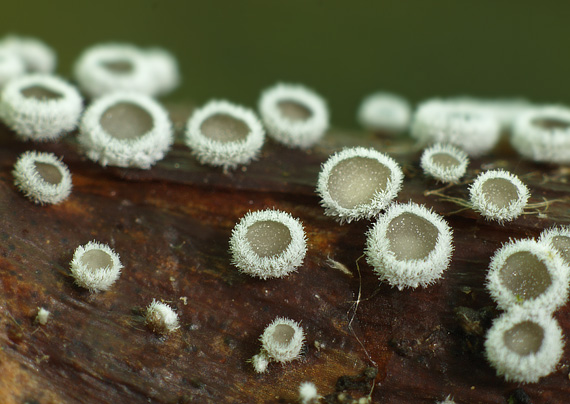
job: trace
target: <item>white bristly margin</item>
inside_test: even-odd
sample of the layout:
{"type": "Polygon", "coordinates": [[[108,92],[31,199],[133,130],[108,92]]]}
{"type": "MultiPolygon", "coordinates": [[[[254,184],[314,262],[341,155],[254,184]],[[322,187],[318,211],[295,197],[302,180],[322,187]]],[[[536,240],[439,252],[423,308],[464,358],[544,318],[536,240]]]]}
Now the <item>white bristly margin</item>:
{"type": "Polygon", "coordinates": [[[360,125],[366,128],[374,130],[382,130],[393,134],[401,133],[407,130],[410,122],[411,114],[411,108],[409,102],[401,96],[385,92],[376,92],[364,98],[358,109],[357,115],[357,119],[360,125]]]}
{"type": "Polygon", "coordinates": [[[187,146],[192,149],[193,153],[201,163],[216,166],[221,166],[225,169],[234,168],[239,164],[248,164],[251,160],[256,159],[264,142],[265,134],[263,127],[253,111],[230,102],[213,100],[194,112],[188,121],[185,139],[187,146]],[[249,132],[244,140],[222,142],[209,138],[202,133],[201,128],[204,121],[217,114],[228,115],[246,124],[249,129],[249,132]]]}
{"type": "Polygon", "coordinates": [[[5,49],[18,55],[24,63],[28,73],[42,73],[47,74],[51,73],[55,70],[57,59],[55,52],[43,42],[31,37],[22,37],[14,35],[9,35],[0,40],[0,49],[5,49]]]}
{"type": "Polygon", "coordinates": [[[323,136],[329,125],[329,113],[326,103],[323,98],[311,90],[301,85],[282,84],[278,84],[266,90],[260,95],[259,108],[260,115],[267,129],[268,136],[281,143],[287,146],[305,149],[310,147],[317,143],[323,136]],[[311,116],[307,119],[303,121],[295,121],[283,115],[279,109],[278,104],[283,101],[288,101],[296,103],[305,107],[311,112],[311,116]]]}
{"type": "Polygon", "coordinates": [[[517,176],[509,172],[500,169],[498,170],[490,170],[483,173],[479,174],[470,187],[470,201],[474,210],[478,212],[484,217],[489,220],[496,220],[500,225],[506,221],[510,221],[515,219],[522,213],[530,195],[528,189],[525,184],[521,182],[517,176]],[[488,202],[483,191],[483,184],[488,180],[498,178],[507,180],[513,184],[517,189],[518,199],[512,202],[506,207],[499,207],[488,202]]]}
{"type": "Polygon", "coordinates": [[[305,381],[299,385],[299,401],[303,404],[314,404],[319,397],[317,389],[314,383],[305,381]]]}
{"type": "Polygon", "coordinates": [[[387,155],[374,149],[361,147],[344,149],[330,156],[326,162],[322,165],[318,178],[316,191],[321,198],[320,204],[324,207],[326,215],[335,217],[342,223],[365,218],[368,219],[376,215],[381,211],[386,208],[397,195],[401,188],[404,175],[400,167],[396,161],[387,155]],[[328,183],[331,172],[337,164],[344,160],[350,159],[355,157],[360,157],[374,159],[389,169],[391,173],[390,177],[387,181],[384,190],[375,193],[370,203],[358,205],[353,208],[346,208],[339,205],[337,201],[332,198],[328,189],[328,183]]]}
{"type": "Polygon", "coordinates": [[[297,219],[293,218],[289,213],[277,210],[268,210],[249,212],[238,222],[232,231],[230,242],[230,252],[232,256],[232,264],[236,266],[241,272],[263,279],[283,277],[296,270],[302,263],[307,251],[306,238],[302,223],[297,219]],[[289,229],[291,240],[289,245],[284,252],[271,256],[261,257],[255,253],[247,239],[247,232],[249,227],[253,224],[260,221],[272,221],[281,223],[289,229]]]}
{"type": "Polygon", "coordinates": [[[176,330],[180,327],[177,313],[168,305],[153,299],[146,312],[145,321],[148,326],[150,326],[153,331],[162,334],[170,333],[176,330]]]}
{"type": "Polygon", "coordinates": [[[179,86],[181,80],[177,60],[173,54],[162,48],[151,48],[146,51],[146,57],[153,73],[153,80],[155,84],[155,90],[151,93],[158,96],[167,94],[171,92],[179,86]]]}
{"type": "Polygon", "coordinates": [[[265,329],[260,338],[262,345],[262,352],[266,354],[272,361],[284,363],[294,360],[300,357],[300,354],[305,338],[304,332],[297,322],[283,317],[276,317],[265,329]],[[286,325],[292,327],[294,331],[293,336],[288,344],[281,343],[274,340],[273,333],[278,325],[286,325]]]}
{"type": "Polygon", "coordinates": [[[540,242],[530,239],[517,240],[513,240],[503,246],[495,252],[490,262],[486,285],[492,297],[500,309],[507,310],[515,306],[520,306],[524,308],[536,307],[551,312],[564,305],[568,297],[568,291],[569,275],[566,267],[559,254],[553,253],[556,251],[553,246],[545,242],[540,242]],[[538,297],[521,301],[519,297],[511,292],[508,288],[504,286],[501,280],[500,272],[506,261],[509,257],[518,252],[529,252],[545,265],[551,279],[551,285],[538,297]]]}
{"type": "Polygon", "coordinates": [[[93,102],[86,110],[81,121],[78,140],[88,157],[104,166],[135,167],[148,169],[155,163],[164,157],[173,143],[173,129],[167,111],[153,99],[143,94],[123,92],[115,92],[102,97],[93,102]],[[100,120],[105,111],[114,105],[121,103],[131,103],[145,110],[152,117],[153,129],[138,138],[130,139],[118,139],[112,136],[101,127],[100,120]]]}
{"type": "Polygon", "coordinates": [[[88,289],[90,292],[95,293],[108,290],[116,281],[119,277],[123,267],[120,261],[118,254],[112,249],[108,245],[94,241],[91,241],[86,244],[77,247],[70,265],[70,271],[75,279],[75,283],[79,286],[88,289]],[[83,255],[92,250],[100,250],[108,254],[112,262],[112,266],[93,270],[83,264],[81,259],[83,255]]]}
{"type": "Polygon", "coordinates": [[[455,146],[448,144],[442,144],[438,143],[426,149],[425,149],[421,157],[420,165],[425,173],[444,183],[456,183],[460,178],[464,176],[469,162],[467,154],[455,146]],[[432,161],[432,156],[436,154],[446,154],[458,160],[458,165],[451,167],[445,167],[432,161]]]}
{"type": "Polygon", "coordinates": [[[55,140],[76,128],[83,106],[83,101],[78,91],[71,85],[55,76],[35,74],[21,76],[8,82],[2,91],[0,105],[0,116],[8,127],[15,131],[18,136],[23,140],[48,141],[55,140]],[[21,91],[32,86],[39,86],[60,94],[61,98],[53,99],[39,99],[32,97],[25,97],[21,91]]]}
{"type": "MultiPolygon", "coordinates": [[[[568,238],[570,241],[570,227],[566,226],[561,226],[559,227],[555,227],[543,230],[539,238],[539,242],[548,243],[552,243],[554,238],[559,236],[560,237],[568,238]]],[[[560,254],[563,261],[567,267],[568,272],[570,277],[570,262],[567,262],[565,258],[562,254],[559,249],[558,249],[552,245],[552,248],[560,254]]],[[[570,253],[570,251],[567,252],[570,253]]]]}
{"type": "Polygon", "coordinates": [[[29,199],[38,204],[56,204],[65,200],[71,192],[72,186],[71,175],[66,165],[57,157],[52,153],[32,151],[28,151],[21,154],[14,166],[13,173],[15,186],[29,199]],[[36,169],[35,162],[48,164],[56,168],[61,175],[61,181],[57,184],[52,184],[44,180],[36,169]]]}
{"type": "Polygon", "coordinates": [[[380,279],[401,290],[406,287],[415,288],[419,286],[425,287],[439,279],[449,265],[453,248],[453,241],[452,230],[446,221],[439,215],[423,206],[410,202],[406,204],[393,203],[383,215],[379,216],[378,220],[368,232],[365,251],[367,261],[373,268],[380,279]],[[403,260],[398,260],[391,249],[389,240],[386,236],[390,222],[403,213],[409,213],[419,216],[435,226],[438,232],[438,236],[435,246],[425,259],[403,260]]]}
{"type": "Polygon", "coordinates": [[[532,122],[536,119],[543,118],[551,118],[570,123],[570,108],[559,106],[548,106],[529,110],[525,113],[521,114],[515,122],[512,136],[511,137],[511,143],[518,153],[525,157],[534,161],[557,163],[570,163],[570,126],[567,128],[556,128],[548,129],[537,126],[532,122]]]}
{"type": "Polygon", "coordinates": [[[427,100],[419,106],[413,118],[411,129],[411,135],[423,144],[438,143],[450,143],[460,147],[471,156],[477,156],[484,155],[494,147],[499,140],[500,132],[500,125],[495,116],[482,108],[459,104],[455,105],[444,100],[427,100]]]}
{"type": "Polygon", "coordinates": [[[74,74],[79,86],[88,96],[93,98],[117,91],[129,91],[138,92],[152,96],[158,92],[159,88],[155,78],[156,72],[154,68],[155,64],[150,62],[146,53],[138,48],[128,44],[116,44],[112,43],[92,46],[83,52],[77,61],[74,68],[74,74]],[[114,61],[126,61],[132,65],[132,72],[115,73],[104,66],[103,62],[112,62],[114,61]]]}
{"type": "Polygon", "coordinates": [[[488,332],[485,343],[485,352],[487,359],[496,370],[498,375],[503,375],[507,381],[523,383],[533,383],[538,381],[541,377],[546,376],[553,372],[563,352],[562,332],[557,322],[548,312],[538,309],[526,310],[518,307],[514,307],[495,320],[488,332]],[[530,321],[542,327],[544,331],[544,337],[538,352],[522,356],[512,351],[504,345],[504,333],[516,325],[525,321],[530,321]]]}
{"type": "Polygon", "coordinates": [[[25,65],[23,61],[16,53],[6,49],[0,48],[0,89],[4,87],[7,82],[26,73],[26,69],[25,65]]]}

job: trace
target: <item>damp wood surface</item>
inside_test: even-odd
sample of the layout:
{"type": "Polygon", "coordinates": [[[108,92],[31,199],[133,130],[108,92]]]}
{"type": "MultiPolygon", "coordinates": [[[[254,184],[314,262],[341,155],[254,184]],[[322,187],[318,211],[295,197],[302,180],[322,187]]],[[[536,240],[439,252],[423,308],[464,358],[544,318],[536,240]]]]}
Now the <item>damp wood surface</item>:
{"type": "MultiPolygon", "coordinates": [[[[178,130],[177,142],[165,159],[149,170],[104,168],[79,154],[74,133],[58,143],[21,143],[5,127],[0,127],[0,395],[2,403],[295,403],[300,382],[312,381],[327,403],[345,402],[371,394],[373,403],[433,403],[451,394],[457,403],[504,403],[519,386],[533,403],[563,403],[570,394],[570,350],[568,342],[556,372],[536,383],[520,386],[499,378],[483,358],[482,341],[492,319],[500,314],[485,288],[485,275],[492,253],[511,238],[537,237],[545,227],[570,224],[568,167],[530,163],[521,159],[504,143],[491,155],[471,161],[465,181],[447,188],[423,176],[419,164],[421,152],[407,136],[397,140],[372,134],[331,130],[319,145],[308,151],[288,149],[267,140],[259,159],[246,167],[225,173],[220,169],[199,165],[182,141],[182,128],[190,109],[179,106],[171,110],[178,130]],[[362,256],[369,221],[341,225],[323,214],[315,188],[320,166],[334,150],[356,145],[373,147],[392,156],[402,167],[406,178],[396,201],[423,203],[445,217],[453,229],[455,249],[451,264],[444,277],[431,287],[400,291],[380,282],[362,256]],[[263,281],[240,273],[229,263],[228,242],[233,226],[247,211],[269,208],[285,210],[303,222],[308,239],[308,252],[302,266],[288,277],[263,281]],[[460,205],[468,196],[468,186],[480,170],[491,168],[504,168],[520,176],[531,190],[530,204],[538,204],[513,222],[501,226],[460,205]],[[56,206],[38,206],[24,198],[13,185],[12,167],[20,153],[32,149],[55,152],[68,165],[73,177],[73,191],[66,201],[56,206]],[[75,248],[92,240],[107,243],[119,254],[124,267],[121,277],[107,292],[92,294],[74,285],[68,268],[75,248]],[[266,374],[256,374],[247,360],[260,351],[259,335],[277,315],[299,321],[307,334],[302,359],[283,365],[271,363],[266,374]],[[165,301],[178,312],[182,328],[166,338],[154,334],[144,325],[143,310],[154,298],[165,301]],[[39,326],[33,322],[40,306],[52,312],[46,325],[39,326]]],[[[567,304],[555,314],[565,334],[570,334],[570,309],[567,304]]]]}

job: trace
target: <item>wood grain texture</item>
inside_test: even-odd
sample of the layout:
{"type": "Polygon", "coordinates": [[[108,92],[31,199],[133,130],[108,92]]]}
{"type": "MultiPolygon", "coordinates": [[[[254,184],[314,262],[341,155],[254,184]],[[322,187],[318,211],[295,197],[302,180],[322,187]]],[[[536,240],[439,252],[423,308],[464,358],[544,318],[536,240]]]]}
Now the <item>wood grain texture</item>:
{"type": "MultiPolygon", "coordinates": [[[[547,226],[570,223],[568,168],[524,162],[503,144],[495,154],[471,162],[465,183],[429,195],[441,186],[423,176],[419,167],[420,152],[409,139],[393,140],[368,134],[331,131],[319,146],[307,152],[287,149],[268,140],[258,161],[225,175],[221,170],[198,165],[180,139],[166,158],[150,170],[102,168],[79,154],[73,135],[56,144],[21,143],[4,127],[0,131],[0,394],[3,403],[296,403],[298,385],[311,380],[328,402],[345,402],[368,395],[371,384],[363,373],[368,366],[378,369],[371,401],[379,403],[432,403],[451,394],[458,403],[505,403],[518,385],[499,378],[482,357],[481,340],[492,319],[499,314],[484,287],[485,270],[494,251],[511,238],[535,237],[547,226]],[[423,203],[445,216],[454,230],[455,250],[450,268],[438,283],[425,289],[399,291],[379,282],[362,256],[368,221],[339,225],[324,214],[314,190],[320,166],[332,152],[348,145],[367,145],[389,153],[402,165],[406,176],[398,201],[423,203]],[[229,263],[228,242],[232,227],[247,211],[274,207],[289,212],[303,221],[308,238],[308,255],[298,271],[285,278],[263,281],[241,274],[229,263]],[[499,167],[516,172],[531,190],[531,203],[562,200],[537,209],[504,226],[484,220],[474,212],[445,199],[443,195],[467,199],[469,183],[482,168],[499,167]],[[69,199],[57,206],[37,206],[25,199],[13,185],[12,167],[21,152],[31,149],[55,152],[72,171],[74,188],[69,199]],[[118,252],[125,268],[117,283],[108,292],[92,294],[75,286],[68,270],[75,247],[91,240],[107,243],[118,252]],[[247,360],[259,351],[259,334],[278,315],[300,321],[308,337],[302,359],[286,365],[270,364],[267,374],[256,375],[247,360]],[[141,314],[154,297],[168,302],[179,313],[182,329],[167,337],[156,336],[144,326],[141,314]],[[40,327],[33,322],[39,306],[52,312],[48,324],[40,327]],[[332,266],[330,258],[348,268],[350,275],[332,266]],[[354,311],[360,288],[362,300],[354,311]]],[[[556,372],[537,383],[521,386],[534,403],[563,403],[570,394],[570,351],[567,347],[556,372]]],[[[564,332],[570,335],[570,310],[567,304],[555,314],[564,332]]],[[[189,110],[178,106],[172,114],[180,131],[189,110]]]]}

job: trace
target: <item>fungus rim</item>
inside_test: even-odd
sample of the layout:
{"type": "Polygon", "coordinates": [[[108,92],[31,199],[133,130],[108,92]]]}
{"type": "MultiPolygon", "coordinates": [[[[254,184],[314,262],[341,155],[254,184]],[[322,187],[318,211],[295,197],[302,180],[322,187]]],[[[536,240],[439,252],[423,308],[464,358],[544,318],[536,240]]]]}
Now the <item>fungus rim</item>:
{"type": "Polygon", "coordinates": [[[462,150],[454,145],[437,143],[430,147],[425,149],[421,157],[420,165],[424,172],[424,173],[433,177],[437,180],[447,183],[455,183],[464,176],[469,163],[469,159],[466,153],[462,150]],[[458,164],[453,167],[444,167],[439,164],[435,163],[430,159],[436,154],[446,154],[458,160],[458,164]]]}
{"type": "Polygon", "coordinates": [[[381,91],[370,94],[363,99],[357,111],[357,120],[361,126],[368,129],[385,131],[389,133],[398,134],[406,131],[409,126],[411,118],[411,108],[410,104],[406,99],[399,95],[381,91]]]}
{"type": "Polygon", "coordinates": [[[180,328],[179,319],[178,314],[167,304],[157,300],[153,299],[151,303],[147,307],[145,317],[145,324],[151,328],[154,333],[165,334],[171,333],[180,328]]]}
{"type": "Polygon", "coordinates": [[[177,59],[171,52],[163,48],[155,47],[145,51],[148,63],[150,64],[154,82],[155,88],[152,92],[153,95],[158,96],[166,95],[176,89],[180,85],[181,79],[177,59]]]}
{"type": "Polygon", "coordinates": [[[121,273],[123,266],[117,253],[112,248],[105,244],[93,240],[84,245],[81,245],[76,248],[70,266],[71,273],[75,280],[75,284],[88,290],[92,293],[97,293],[103,291],[107,291],[118,279],[121,273]],[[100,250],[106,253],[109,257],[112,263],[111,267],[107,266],[103,268],[99,267],[94,271],[82,262],[82,257],[87,253],[94,250],[100,250]]]}
{"type": "Polygon", "coordinates": [[[9,35],[0,40],[0,49],[6,49],[16,54],[23,62],[27,72],[34,73],[39,73],[50,74],[55,70],[57,57],[53,49],[43,42],[36,38],[14,35],[9,35]]]}

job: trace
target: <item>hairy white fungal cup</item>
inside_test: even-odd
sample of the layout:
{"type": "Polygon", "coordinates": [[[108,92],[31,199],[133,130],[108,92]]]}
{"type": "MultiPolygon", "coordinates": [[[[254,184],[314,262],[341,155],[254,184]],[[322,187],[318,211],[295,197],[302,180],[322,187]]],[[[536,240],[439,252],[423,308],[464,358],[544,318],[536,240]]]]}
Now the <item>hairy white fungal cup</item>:
{"type": "Polygon", "coordinates": [[[477,176],[470,188],[470,200],[474,210],[478,211],[482,216],[489,220],[494,220],[502,224],[506,221],[510,221],[516,218],[522,213],[530,195],[527,187],[520,180],[517,176],[509,172],[502,170],[489,170],[477,176]]]}
{"type": "Polygon", "coordinates": [[[47,141],[56,140],[66,133],[75,129],[83,108],[82,99],[78,91],[72,86],[60,78],[54,76],[34,74],[22,76],[9,81],[3,89],[1,94],[0,109],[0,116],[7,126],[11,128],[23,140],[47,141]]]}
{"type": "Polygon", "coordinates": [[[119,277],[123,267],[117,253],[107,245],[95,241],[91,241],[86,244],[77,247],[70,265],[71,274],[75,279],[75,283],[79,286],[88,289],[90,292],[95,293],[108,290],[116,281],[119,277]]]}
{"type": "Polygon", "coordinates": [[[523,383],[533,383],[553,372],[562,355],[563,349],[562,332],[558,324],[547,311],[537,309],[527,310],[516,307],[503,314],[500,318],[496,319],[487,334],[485,345],[485,353],[488,360],[496,370],[498,375],[503,375],[507,381],[523,383]]]}
{"type": "Polygon", "coordinates": [[[287,146],[305,149],[314,145],[322,138],[329,125],[329,113],[324,99],[311,90],[301,85],[278,84],[262,92],[259,104],[259,110],[261,118],[267,129],[268,136],[287,146]]]}
{"type": "Polygon", "coordinates": [[[562,226],[548,229],[543,231],[540,235],[539,241],[550,244],[560,255],[565,265],[570,268],[570,228],[566,226],[562,226]]]}
{"type": "Polygon", "coordinates": [[[407,130],[410,122],[411,114],[411,108],[409,102],[401,96],[385,92],[378,92],[370,95],[365,98],[360,105],[357,114],[357,119],[360,125],[367,129],[378,130],[383,132],[396,134],[401,133],[407,130]]]}
{"type": "Polygon", "coordinates": [[[406,287],[415,288],[419,286],[425,287],[440,278],[449,265],[453,248],[452,241],[452,230],[442,217],[423,206],[411,202],[406,204],[393,203],[368,232],[365,251],[367,261],[373,268],[380,279],[401,290],[406,287]]]}
{"type": "Polygon", "coordinates": [[[431,176],[437,180],[446,183],[457,183],[465,174],[469,161],[467,154],[455,146],[448,144],[442,144],[438,143],[424,150],[422,155],[420,164],[425,174],[431,176]]]}
{"type": "Polygon", "coordinates": [[[135,93],[115,92],[102,97],[94,101],[86,110],[80,124],[79,142],[88,157],[104,166],[135,167],[147,169],[165,156],[173,142],[173,130],[167,111],[153,99],[143,94],[135,93]]]}
{"type": "Polygon", "coordinates": [[[153,332],[164,334],[170,333],[176,330],[180,327],[177,313],[168,305],[154,299],[148,307],[147,307],[145,319],[146,324],[151,328],[153,332]]]}
{"type": "Polygon", "coordinates": [[[70,194],[72,187],[71,175],[66,165],[57,157],[51,153],[32,151],[27,151],[20,156],[15,164],[12,172],[14,177],[14,183],[19,190],[29,199],[38,204],[56,204],[65,200],[70,194]]]}
{"type": "Polygon", "coordinates": [[[357,147],[345,149],[332,155],[323,165],[319,174],[316,191],[321,198],[321,204],[325,209],[325,215],[333,216],[342,223],[375,216],[389,204],[398,195],[403,179],[403,173],[398,164],[389,156],[370,148],[357,147]]]}
{"type": "Polygon", "coordinates": [[[6,49],[0,48],[0,89],[4,87],[7,82],[26,73],[26,67],[24,62],[16,53],[6,49]]]}
{"type": "Polygon", "coordinates": [[[506,310],[516,305],[527,307],[538,307],[551,312],[561,306],[567,301],[569,276],[567,268],[559,255],[553,253],[553,248],[550,244],[528,239],[508,242],[497,250],[491,260],[487,277],[487,286],[493,299],[497,302],[499,308],[506,310]]]}
{"type": "Polygon", "coordinates": [[[257,157],[264,142],[265,134],[263,127],[252,110],[224,101],[211,101],[203,107],[195,111],[188,121],[185,140],[187,145],[192,149],[193,153],[201,163],[216,166],[221,166],[225,169],[234,168],[239,164],[247,164],[257,157]]]}
{"type": "Polygon", "coordinates": [[[232,263],[242,272],[263,279],[283,277],[296,270],[302,263],[307,250],[305,233],[301,222],[293,217],[288,213],[277,210],[265,210],[261,211],[248,212],[236,225],[232,231],[232,235],[230,239],[230,252],[232,256],[232,263]]]}
{"type": "Polygon", "coordinates": [[[511,143],[518,153],[527,158],[534,161],[557,163],[570,163],[570,108],[559,106],[549,106],[539,108],[531,109],[519,116],[515,123],[511,139],[511,143]]]}
{"type": "Polygon", "coordinates": [[[472,107],[465,105],[452,103],[440,100],[430,100],[421,104],[414,115],[410,134],[424,144],[435,143],[450,143],[460,147],[471,156],[478,156],[483,155],[492,149],[499,140],[500,132],[500,126],[495,116],[487,111],[478,107],[472,107]]]}
{"type": "Polygon", "coordinates": [[[29,73],[42,73],[47,74],[51,73],[55,70],[57,59],[55,52],[43,42],[31,37],[24,37],[13,35],[9,35],[0,40],[0,50],[6,50],[15,54],[22,60],[25,66],[25,70],[29,73]]]}

